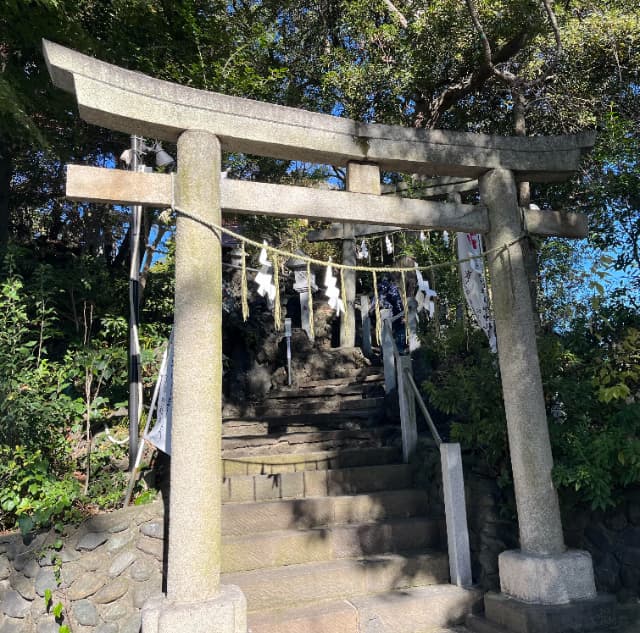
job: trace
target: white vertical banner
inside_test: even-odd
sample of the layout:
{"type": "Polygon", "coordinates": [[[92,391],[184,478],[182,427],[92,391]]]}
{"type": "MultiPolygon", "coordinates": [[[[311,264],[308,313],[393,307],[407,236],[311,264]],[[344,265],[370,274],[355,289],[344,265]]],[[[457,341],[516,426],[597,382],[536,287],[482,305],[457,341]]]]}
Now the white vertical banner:
{"type": "Polygon", "coordinates": [[[458,260],[467,259],[471,257],[476,257],[468,261],[460,261],[460,271],[464,295],[468,304],[472,311],[479,326],[485,333],[489,341],[490,349],[494,354],[497,350],[495,324],[490,312],[488,293],[484,271],[482,255],[482,238],[480,234],[469,234],[458,232],[457,237],[458,260]]]}
{"type": "Polygon", "coordinates": [[[169,339],[166,363],[161,367],[156,388],[158,391],[158,396],[156,418],[156,422],[153,428],[149,432],[144,435],[144,439],[166,454],[171,455],[171,431],[172,409],[172,387],[174,348],[173,341],[173,331],[169,339]]]}

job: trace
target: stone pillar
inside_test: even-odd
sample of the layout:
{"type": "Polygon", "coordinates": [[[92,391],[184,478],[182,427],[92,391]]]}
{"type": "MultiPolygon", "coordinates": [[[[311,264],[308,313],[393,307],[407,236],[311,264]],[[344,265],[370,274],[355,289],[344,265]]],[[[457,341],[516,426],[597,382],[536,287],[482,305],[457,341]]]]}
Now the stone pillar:
{"type": "MultiPolygon", "coordinates": [[[[506,594],[524,601],[557,604],[595,596],[592,562],[586,552],[567,552],[564,543],[557,493],[552,482],[551,473],[553,465],[536,341],[533,312],[521,245],[517,242],[507,250],[488,255],[497,334],[499,358],[517,507],[521,550],[502,553],[500,560],[501,590],[506,594]]],[[[503,169],[493,169],[480,178],[481,197],[488,209],[491,230],[486,241],[489,249],[512,242],[522,234],[522,224],[513,172],[503,169]]]]}
{"type": "MultiPolygon", "coordinates": [[[[380,173],[379,168],[376,164],[351,161],[347,166],[346,189],[351,192],[381,195],[380,173]]],[[[340,341],[340,347],[353,347],[355,343],[355,315],[356,275],[355,271],[344,270],[344,278],[347,303],[345,307],[346,313],[341,320],[340,341]]],[[[355,242],[352,225],[345,223],[343,227],[342,260],[343,264],[356,265],[355,242]]]]}
{"type": "MultiPolygon", "coordinates": [[[[341,316],[340,329],[340,347],[355,347],[355,326],[356,322],[355,315],[356,281],[356,274],[355,270],[344,270],[342,277],[344,281],[346,298],[345,313],[341,316]]],[[[342,263],[346,265],[354,266],[356,263],[355,240],[353,234],[353,226],[344,222],[343,227],[342,254],[342,263]]]]}
{"type": "Polygon", "coordinates": [[[221,162],[220,144],[216,136],[208,132],[188,130],[178,140],[178,169],[176,185],[176,206],[186,214],[178,213],[176,236],[173,391],[172,396],[172,444],[166,597],[148,603],[143,613],[143,633],[174,633],[179,630],[194,633],[246,633],[246,602],[238,587],[221,587],[221,487],[222,475],[221,442],[222,317],[221,308],[221,245],[219,236],[203,223],[221,223],[219,174],[221,162]]]}

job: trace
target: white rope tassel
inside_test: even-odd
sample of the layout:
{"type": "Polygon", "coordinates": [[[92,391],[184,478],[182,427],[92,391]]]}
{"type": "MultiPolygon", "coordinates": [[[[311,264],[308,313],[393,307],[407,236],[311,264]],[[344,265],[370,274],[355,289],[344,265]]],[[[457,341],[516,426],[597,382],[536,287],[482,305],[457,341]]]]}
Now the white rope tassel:
{"type": "Polygon", "coordinates": [[[337,316],[345,312],[345,308],[340,296],[340,291],[337,285],[337,279],[333,274],[332,266],[329,264],[326,269],[324,284],[326,288],[325,294],[327,297],[329,306],[336,311],[337,316]]]}
{"type": "MultiPolygon", "coordinates": [[[[276,294],[276,288],[273,282],[273,276],[271,272],[272,265],[271,261],[269,261],[266,248],[262,248],[259,258],[260,269],[255,278],[255,281],[258,285],[257,293],[261,296],[266,298],[270,306],[273,304],[276,294]]],[[[268,242],[264,241],[264,245],[266,246],[268,242]]]]}
{"type": "Polygon", "coordinates": [[[420,270],[416,268],[417,285],[418,287],[415,297],[417,304],[417,314],[421,311],[427,311],[430,318],[433,318],[435,311],[435,304],[434,300],[438,293],[430,289],[429,282],[424,279],[420,270]]]}

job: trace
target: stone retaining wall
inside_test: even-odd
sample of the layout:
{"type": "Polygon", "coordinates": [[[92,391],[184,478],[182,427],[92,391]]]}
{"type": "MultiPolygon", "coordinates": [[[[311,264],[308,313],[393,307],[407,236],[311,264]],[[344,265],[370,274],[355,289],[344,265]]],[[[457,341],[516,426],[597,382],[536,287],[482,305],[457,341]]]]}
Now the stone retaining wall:
{"type": "Polygon", "coordinates": [[[73,633],[138,633],[140,626],[140,608],[147,598],[162,591],[163,527],[163,505],[160,500],[150,504],[93,517],[77,528],[70,528],[61,539],[62,548],[54,549],[59,536],[52,531],[36,535],[25,540],[18,533],[0,537],[0,633],[59,633],[52,607],[61,601],[64,607],[62,623],[69,624],[73,633]],[[52,590],[53,598],[51,608],[47,611],[44,594],[47,589],[52,590]]]}
{"type": "MultiPolygon", "coordinates": [[[[596,586],[599,592],[615,594],[620,602],[637,602],[640,597],[640,489],[628,490],[616,508],[605,512],[581,508],[564,509],[563,518],[565,541],[568,547],[589,551],[593,558],[596,586]]],[[[504,502],[503,495],[494,480],[480,475],[469,469],[465,471],[467,508],[474,579],[484,590],[499,590],[498,555],[505,550],[519,547],[516,521],[501,517],[500,504],[504,502]]]]}

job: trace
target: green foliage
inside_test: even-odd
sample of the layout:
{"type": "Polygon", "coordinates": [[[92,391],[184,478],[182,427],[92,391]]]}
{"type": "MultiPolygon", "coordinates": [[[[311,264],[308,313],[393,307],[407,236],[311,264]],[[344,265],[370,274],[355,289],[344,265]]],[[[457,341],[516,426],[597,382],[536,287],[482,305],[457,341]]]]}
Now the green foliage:
{"type": "MultiPolygon", "coordinates": [[[[555,464],[554,480],[568,502],[580,501],[600,510],[615,505],[623,488],[640,483],[640,316],[618,306],[603,305],[600,317],[574,321],[564,334],[546,333],[539,339],[539,348],[555,464]]],[[[480,331],[465,332],[461,326],[444,328],[439,337],[432,334],[423,340],[430,370],[428,380],[422,384],[429,402],[443,425],[449,426],[452,438],[484,459],[503,485],[511,485],[505,417],[496,358],[490,354],[480,331]]]]}
{"type": "Polygon", "coordinates": [[[58,475],[51,471],[49,462],[42,454],[40,450],[30,451],[22,446],[0,446],[0,526],[13,527],[14,517],[23,534],[32,529],[46,527],[55,519],[67,520],[71,518],[71,509],[79,491],[78,483],[70,474],[61,479],[58,475]]]}

